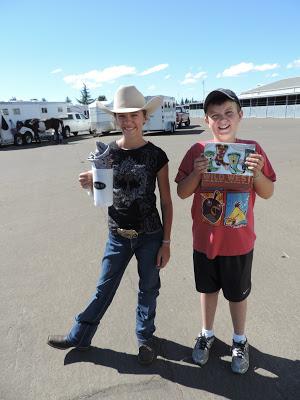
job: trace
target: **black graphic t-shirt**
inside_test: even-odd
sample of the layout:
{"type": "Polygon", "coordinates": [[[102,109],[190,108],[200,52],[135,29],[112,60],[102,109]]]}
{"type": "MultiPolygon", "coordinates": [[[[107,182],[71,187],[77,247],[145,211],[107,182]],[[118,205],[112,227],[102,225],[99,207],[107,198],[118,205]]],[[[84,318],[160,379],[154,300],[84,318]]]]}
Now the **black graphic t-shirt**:
{"type": "Polygon", "coordinates": [[[137,149],[128,150],[120,149],[115,141],[110,144],[110,151],[114,172],[113,195],[113,205],[108,208],[109,220],[109,229],[115,229],[118,227],[125,229],[134,229],[139,232],[153,232],[159,230],[162,226],[159,214],[156,205],[156,198],[155,191],[157,174],[160,169],[169,161],[164,151],[150,142],[137,149]]]}

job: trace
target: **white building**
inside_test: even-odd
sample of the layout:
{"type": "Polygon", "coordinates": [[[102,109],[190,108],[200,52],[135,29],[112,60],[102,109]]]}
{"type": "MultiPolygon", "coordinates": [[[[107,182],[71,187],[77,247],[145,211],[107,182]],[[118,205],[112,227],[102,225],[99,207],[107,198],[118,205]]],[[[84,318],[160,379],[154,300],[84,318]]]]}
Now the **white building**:
{"type": "Polygon", "coordinates": [[[266,118],[270,117],[277,118],[300,118],[300,77],[294,77],[280,80],[266,85],[262,85],[250,90],[243,92],[239,95],[245,117],[257,117],[266,118]]]}
{"type": "MultiPolygon", "coordinates": [[[[244,117],[269,118],[300,118],[300,77],[293,77],[291,78],[284,79],[268,84],[259,86],[241,93],[238,95],[243,109],[244,117]]],[[[203,102],[199,102],[195,103],[190,103],[190,109],[191,117],[204,117],[203,102]]]]}

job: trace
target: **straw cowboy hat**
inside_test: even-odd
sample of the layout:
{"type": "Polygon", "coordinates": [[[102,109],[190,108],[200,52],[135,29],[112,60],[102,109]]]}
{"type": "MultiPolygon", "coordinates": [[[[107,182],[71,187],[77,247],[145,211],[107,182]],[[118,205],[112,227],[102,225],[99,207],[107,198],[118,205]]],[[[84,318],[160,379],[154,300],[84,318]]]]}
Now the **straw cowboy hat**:
{"type": "Polygon", "coordinates": [[[141,92],[139,92],[135,86],[124,86],[119,88],[115,94],[114,99],[113,105],[113,109],[110,109],[100,102],[98,102],[98,106],[106,112],[112,115],[119,113],[126,113],[135,112],[141,110],[145,110],[149,116],[151,114],[162,104],[162,97],[160,96],[153,97],[147,104],[145,99],[141,92]]]}

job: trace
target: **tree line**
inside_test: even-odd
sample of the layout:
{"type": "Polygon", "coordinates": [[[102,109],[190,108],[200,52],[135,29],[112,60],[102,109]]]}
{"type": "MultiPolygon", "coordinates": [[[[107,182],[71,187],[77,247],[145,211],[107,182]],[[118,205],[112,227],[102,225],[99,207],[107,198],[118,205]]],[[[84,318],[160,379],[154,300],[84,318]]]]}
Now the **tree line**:
{"type": "MultiPolygon", "coordinates": [[[[92,103],[97,100],[100,101],[106,101],[107,99],[105,95],[100,95],[96,98],[92,98],[92,97],[89,90],[85,84],[83,84],[83,87],[80,93],[82,95],[81,96],[78,100],[76,97],[77,102],[84,105],[88,105],[92,103]]],[[[179,105],[189,104],[197,101],[192,98],[192,99],[185,98],[184,100],[182,97],[179,103],[176,99],[176,104],[179,105]]],[[[70,103],[72,103],[72,100],[67,96],[65,100],[65,102],[70,103]]],[[[9,101],[17,101],[16,97],[12,97],[9,101]]],[[[42,101],[47,101],[46,98],[42,98],[41,102],[42,101]]],[[[30,99],[33,101],[38,101],[38,99],[30,99]]]]}

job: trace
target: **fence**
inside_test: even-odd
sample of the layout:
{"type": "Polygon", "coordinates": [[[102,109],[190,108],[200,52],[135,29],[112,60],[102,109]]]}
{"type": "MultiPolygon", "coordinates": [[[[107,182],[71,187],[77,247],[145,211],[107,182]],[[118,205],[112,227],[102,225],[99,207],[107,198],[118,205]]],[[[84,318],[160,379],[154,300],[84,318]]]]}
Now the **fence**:
{"type": "MultiPolygon", "coordinates": [[[[243,106],[243,113],[245,118],[300,118],[300,104],[295,104],[293,105],[287,105],[265,106],[257,106],[249,107],[243,106]]],[[[190,108],[190,118],[204,118],[204,109],[194,109],[190,108]]]]}

